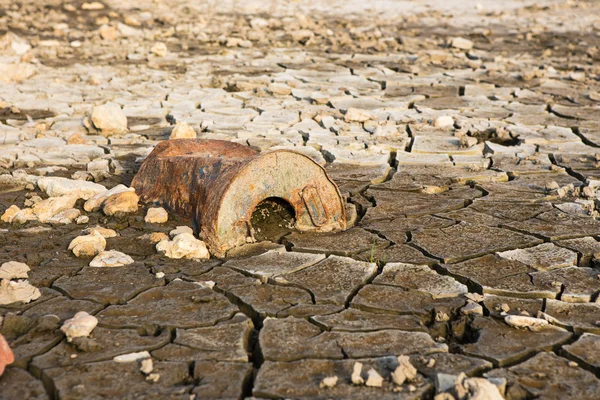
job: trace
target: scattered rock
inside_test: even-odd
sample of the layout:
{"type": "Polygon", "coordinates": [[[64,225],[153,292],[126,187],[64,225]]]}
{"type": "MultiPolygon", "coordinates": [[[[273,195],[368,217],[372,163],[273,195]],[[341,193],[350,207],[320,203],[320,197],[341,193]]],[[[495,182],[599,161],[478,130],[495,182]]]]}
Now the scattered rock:
{"type": "Polygon", "coordinates": [[[78,194],[70,194],[58,197],[51,197],[34,205],[31,210],[40,222],[45,223],[57,214],[68,209],[73,209],[78,198],[78,194]]]}
{"type": "Polygon", "coordinates": [[[353,371],[351,376],[351,380],[354,385],[361,385],[365,383],[365,382],[361,375],[362,371],[363,364],[359,362],[355,362],[353,367],[353,371]]]}
{"type": "Polygon", "coordinates": [[[330,377],[326,377],[321,381],[320,386],[320,388],[332,388],[336,386],[338,379],[338,377],[336,376],[328,376],[330,377]]]}
{"type": "Polygon", "coordinates": [[[160,242],[164,240],[168,241],[170,237],[166,234],[162,232],[154,232],[150,234],[146,234],[138,238],[149,240],[151,243],[155,244],[160,242]]]}
{"type": "Polygon", "coordinates": [[[75,220],[80,217],[81,212],[77,209],[73,208],[60,212],[47,220],[47,223],[54,224],[62,224],[64,225],[72,223],[75,220]]]}
{"type": "Polygon", "coordinates": [[[131,191],[127,191],[111,195],[111,196],[106,199],[103,205],[103,211],[105,215],[111,216],[122,213],[128,213],[137,212],[139,199],[138,195],[131,191]]]}
{"type": "Polygon", "coordinates": [[[92,257],[104,251],[106,247],[106,241],[104,237],[97,231],[93,231],[91,234],[83,236],[79,236],[72,240],[69,245],[68,249],[71,250],[76,257],[92,257]]]}
{"type": "Polygon", "coordinates": [[[103,4],[100,2],[86,2],[81,5],[81,9],[83,10],[94,11],[101,10],[105,8],[104,4],[103,4]]]}
{"type": "Polygon", "coordinates": [[[89,264],[90,267],[119,267],[130,264],[134,263],[134,260],[129,256],[121,252],[113,250],[108,251],[103,251],[98,254],[89,264]]]}
{"type": "Polygon", "coordinates": [[[100,235],[106,239],[107,238],[117,237],[119,235],[118,234],[115,230],[102,227],[101,227],[97,225],[94,227],[89,228],[83,231],[86,233],[90,235],[92,235],[96,233],[100,235]]]}
{"type": "Polygon", "coordinates": [[[392,380],[397,386],[403,385],[405,381],[412,381],[416,378],[417,374],[416,368],[412,365],[408,356],[401,355],[397,357],[399,365],[391,374],[392,380]]]}
{"type": "Polygon", "coordinates": [[[106,192],[107,188],[102,185],[92,182],[71,179],[58,177],[42,177],[37,180],[37,186],[50,197],[57,197],[67,195],[77,195],[77,197],[87,200],[101,193],[106,192]]]}
{"type": "Polygon", "coordinates": [[[98,194],[90,198],[84,205],[84,210],[88,212],[98,211],[103,205],[109,197],[119,193],[132,192],[136,189],[126,187],[125,185],[119,184],[111,189],[98,194]]]}
{"type": "Polygon", "coordinates": [[[451,47],[457,48],[463,50],[469,50],[473,48],[473,42],[467,39],[466,39],[459,37],[454,37],[456,38],[452,38],[450,43],[451,47]]]}
{"type": "Polygon", "coordinates": [[[479,304],[475,302],[469,300],[465,306],[461,308],[460,312],[465,315],[478,315],[483,316],[483,307],[479,304]]]}
{"type": "Polygon", "coordinates": [[[33,64],[29,63],[0,63],[0,82],[9,84],[10,83],[21,83],[31,77],[37,73],[37,68],[33,64]]]}
{"type": "Polygon", "coordinates": [[[368,372],[368,377],[366,382],[365,383],[366,386],[373,387],[382,387],[383,385],[383,379],[381,376],[375,369],[371,368],[368,372]]]}
{"type": "Polygon", "coordinates": [[[74,317],[70,319],[66,320],[60,329],[65,335],[67,337],[67,341],[70,342],[75,338],[82,337],[88,337],[92,331],[96,326],[98,322],[97,318],[91,315],[84,311],[79,311],[81,312],[76,313],[74,317]]]}
{"type": "Polygon", "coordinates": [[[196,131],[185,122],[178,122],[175,126],[171,132],[169,139],[183,139],[192,138],[192,139],[197,137],[196,131]]]}
{"type": "Polygon", "coordinates": [[[168,221],[168,214],[166,210],[164,208],[160,207],[155,207],[157,208],[149,208],[145,217],[145,222],[150,223],[159,223],[157,224],[163,223],[168,221]]]}
{"type": "Polygon", "coordinates": [[[466,390],[469,394],[469,399],[488,400],[503,400],[504,398],[498,389],[498,387],[488,380],[483,378],[468,378],[463,381],[463,385],[466,390]]]}
{"type": "Polygon", "coordinates": [[[80,215],[82,216],[77,217],[75,221],[77,225],[86,224],[89,222],[89,217],[84,215],[80,215]]]}
{"type": "Polygon", "coordinates": [[[102,105],[96,106],[92,109],[91,120],[95,127],[100,131],[103,136],[110,136],[116,134],[127,133],[127,118],[119,105],[111,102],[102,105]]]}
{"type": "Polygon", "coordinates": [[[22,279],[20,278],[27,279],[28,277],[28,273],[30,269],[26,264],[19,262],[13,261],[3,263],[0,267],[0,280],[5,279],[9,280],[14,279],[22,279]]]}
{"type": "Polygon", "coordinates": [[[504,319],[506,323],[512,327],[523,329],[528,329],[532,331],[536,331],[543,327],[548,325],[548,321],[538,318],[525,316],[515,315],[507,315],[504,319]]]}
{"type": "Polygon", "coordinates": [[[11,223],[13,222],[13,220],[19,211],[21,211],[19,207],[15,205],[11,205],[8,209],[7,208],[0,219],[2,222],[11,223]]]}
{"type": "Polygon", "coordinates": [[[153,54],[159,57],[164,57],[167,53],[167,47],[165,43],[161,42],[157,42],[151,47],[150,52],[153,54]]]}
{"type": "Polygon", "coordinates": [[[16,303],[24,303],[26,304],[41,297],[40,290],[30,284],[28,281],[24,280],[11,281],[7,279],[2,279],[0,282],[0,305],[4,305],[16,303]]]}
{"type": "Polygon", "coordinates": [[[151,355],[148,351],[140,351],[142,352],[138,352],[120,355],[113,358],[113,362],[114,361],[118,363],[127,363],[145,359],[150,359],[151,355]]]}
{"type": "Polygon", "coordinates": [[[140,371],[145,374],[148,375],[151,373],[152,373],[154,367],[152,358],[146,358],[142,360],[140,367],[140,371]]]}
{"type": "Polygon", "coordinates": [[[169,232],[169,236],[172,238],[180,234],[185,233],[193,234],[194,233],[193,229],[187,226],[177,226],[177,227],[169,232]]]}
{"type": "Polygon", "coordinates": [[[200,260],[203,259],[209,259],[210,255],[204,242],[195,238],[191,233],[181,233],[174,237],[172,241],[164,240],[158,243],[156,246],[157,251],[164,252],[165,256],[170,258],[179,259],[183,258],[200,260]]]}
{"type": "Polygon", "coordinates": [[[452,127],[454,124],[454,119],[450,116],[441,116],[436,118],[434,122],[434,126],[440,128],[445,128],[452,127]]]}

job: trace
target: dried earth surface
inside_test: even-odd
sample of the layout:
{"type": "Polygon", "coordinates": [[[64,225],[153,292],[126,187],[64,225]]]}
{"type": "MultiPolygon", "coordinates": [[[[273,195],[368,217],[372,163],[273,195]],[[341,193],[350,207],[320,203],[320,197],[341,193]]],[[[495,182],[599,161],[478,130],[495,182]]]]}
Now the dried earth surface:
{"type": "Polygon", "coordinates": [[[386,0],[376,2],[308,1],[125,1],[0,0],[0,331],[16,358],[0,378],[0,399],[158,398],[163,399],[363,398],[444,399],[499,395],[509,399],[551,398],[598,399],[600,383],[600,5],[596,1],[520,0],[471,2],[386,0]],[[277,204],[275,226],[264,221],[268,209],[252,220],[265,228],[255,234],[262,241],[224,259],[169,258],[155,249],[193,238],[182,226],[192,227],[191,219],[141,203],[127,188],[141,163],[159,141],[172,138],[226,139],[262,151],[284,147],[303,152],[325,167],[347,202],[348,231],[318,235],[295,232],[283,206],[277,204]],[[84,323],[66,337],[60,327],[79,313],[84,323]]]}

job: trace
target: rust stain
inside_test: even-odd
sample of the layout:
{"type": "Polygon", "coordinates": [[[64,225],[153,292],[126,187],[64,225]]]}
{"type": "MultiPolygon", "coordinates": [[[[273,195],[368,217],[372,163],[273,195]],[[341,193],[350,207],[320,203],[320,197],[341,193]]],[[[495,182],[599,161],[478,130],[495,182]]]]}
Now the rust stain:
{"type": "Polygon", "coordinates": [[[159,143],[143,163],[132,184],[142,201],[160,204],[169,209],[193,218],[195,226],[213,254],[221,258],[230,249],[245,244],[252,235],[251,216],[257,205],[267,198],[274,197],[282,199],[289,203],[294,210],[296,219],[296,230],[325,232],[346,229],[344,202],[336,185],[327,175],[324,169],[307,156],[289,150],[279,150],[260,154],[246,146],[226,141],[195,139],[178,139],[159,143]]]}

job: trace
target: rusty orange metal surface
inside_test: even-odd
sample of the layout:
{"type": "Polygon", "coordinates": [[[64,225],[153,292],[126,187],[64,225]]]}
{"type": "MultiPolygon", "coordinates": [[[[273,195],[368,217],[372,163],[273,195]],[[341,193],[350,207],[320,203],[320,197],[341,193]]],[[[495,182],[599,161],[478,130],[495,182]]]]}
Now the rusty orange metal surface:
{"type": "Polygon", "coordinates": [[[195,139],[176,139],[159,143],[143,163],[132,184],[142,201],[155,203],[193,218],[196,228],[212,253],[218,257],[225,256],[228,250],[253,240],[253,230],[250,221],[254,210],[259,203],[268,198],[277,198],[288,202],[295,212],[295,228],[300,231],[326,232],[346,229],[344,202],[336,185],[327,175],[324,169],[307,156],[289,150],[279,150],[260,154],[246,146],[226,141],[195,139]]]}

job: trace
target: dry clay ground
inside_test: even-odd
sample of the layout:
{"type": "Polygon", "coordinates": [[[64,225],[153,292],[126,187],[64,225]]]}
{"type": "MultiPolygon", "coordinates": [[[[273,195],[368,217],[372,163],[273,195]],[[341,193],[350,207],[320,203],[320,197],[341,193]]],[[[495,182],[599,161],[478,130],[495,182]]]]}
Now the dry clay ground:
{"type": "Polygon", "coordinates": [[[0,264],[14,260],[29,265],[28,282],[41,292],[36,300],[0,305],[0,330],[17,358],[0,379],[0,399],[176,398],[473,398],[482,392],[511,399],[548,398],[598,399],[600,391],[600,223],[597,219],[600,191],[600,5],[593,1],[380,1],[376,2],[304,1],[116,1],[89,2],[0,0],[0,216],[13,204],[25,210],[50,196],[37,182],[43,176],[67,177],[111,187],[130,183],[141,161],[158,141],[168,139],[175,123],[187,122],[201,138],[225,139],[261,150],[292,145],[325,166],[347,200],[351,229],[337,234],[313,235],[284,231],[238,258],[198,261],[168,258],[158,253],[149,235],[192,222],[172,213],[165,224],[145,223],[146,204],[133,213],[84,212],[82,199],[74,205],[86,218],[43,223],[34,218],[0,223],[0,264]],[[135,262],[121,267],[89,267],[90,259],[76,257],[67,247],[71,240],[96,225],[116,231],[105,247],[128,254],[135,262]],[[112,102],[127,116],[127,131],[114,134],[85,120],[94,106],[112,102]],[[93,315],[100,321],[89,337],[68,342],[58,328],[80,310],[93,315]],[[114,357],[145,351],[153,362],[120,362],[114,357]],[[408,357],[416,375],[402,357],[404,381],[394,374],[401,354],[408,357]],[[361,375],[351,376],[357,361],[363,364],[361,375]]]}

